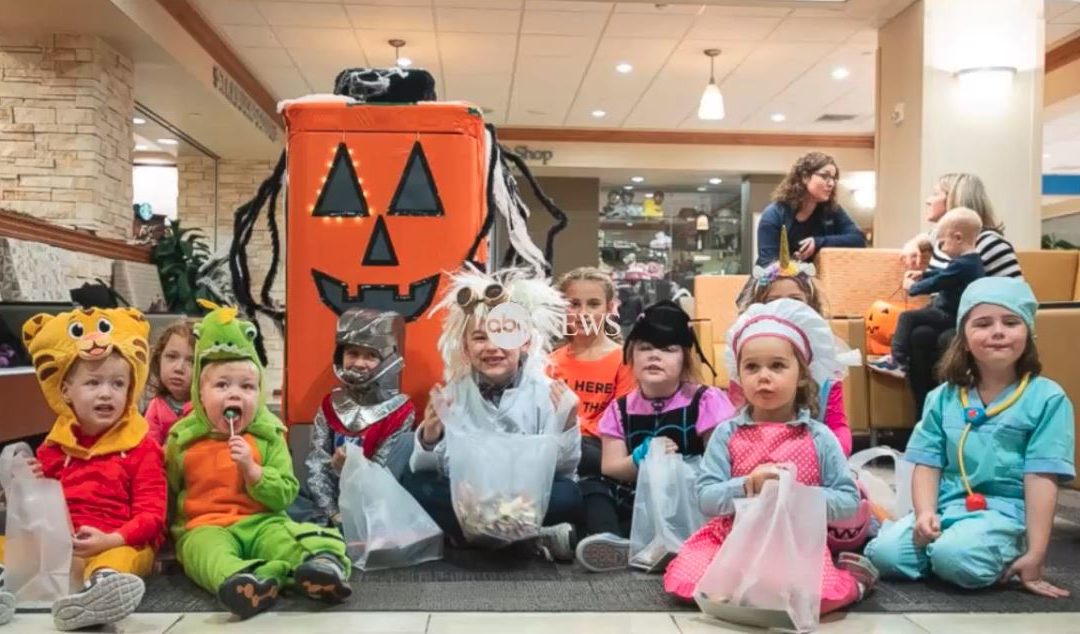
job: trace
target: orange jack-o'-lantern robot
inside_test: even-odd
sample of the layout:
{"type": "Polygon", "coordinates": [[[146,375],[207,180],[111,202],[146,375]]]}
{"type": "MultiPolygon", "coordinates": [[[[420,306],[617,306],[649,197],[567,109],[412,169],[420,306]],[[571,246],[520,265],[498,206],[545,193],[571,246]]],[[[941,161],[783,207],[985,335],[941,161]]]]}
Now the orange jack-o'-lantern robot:
{"type": "MultiPolygon", "coordinates": [[[[430,389],[441,377],[442,367],[437,345],[442,315],[429,313],[448,282],[447,274],[470,262],[486,269],[490,260],[488,238],[497,217],[505,223],[510,242],[504,261],[548,271],[554,235],[566,225],[565,215],[540,191],[521,159],[498,146],[493,127],[484,123],[480,109],[463,102],[435,102],[434,83],[426,71],[352,69],[338,75],[334,95],[312,95],[280,104],[287,130],[287,210],[285,368],[284,414],[288,423],[309,422],[335,380],[332,363],[337,316],[354,307],[397,312],[405,319],[403,389],[422,412],[430,389]],[[525,227],[528,213],[509,171],[509,161],[521,170],[548,211],[556,218],[543,251],[532,242],[525,227]]],[[[242,241],[257,211],[240,207],[234,241],[242,241]]],[[[261,309],[245,289],[238,289],[239,302],[251,311],[261,309]]],[[[245,272],[232,263],[234,283],[246,284],[245,272]]],[[[260,192],[264,199],[276,196],[276,191],[260,192]]],[[[279,164],[276,174],[280,179],[285,166],[279,164]]]]}

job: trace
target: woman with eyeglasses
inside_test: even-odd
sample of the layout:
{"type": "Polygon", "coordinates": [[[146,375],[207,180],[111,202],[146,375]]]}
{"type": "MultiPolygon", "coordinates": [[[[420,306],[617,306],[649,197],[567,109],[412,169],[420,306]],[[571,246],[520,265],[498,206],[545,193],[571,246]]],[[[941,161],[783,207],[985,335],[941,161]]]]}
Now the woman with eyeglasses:
{"type": "MultiPolygon", "coordinates": [[[[982,221],[983,228],[976,241],[976,247],[987,277],[1022,277],[1021,268],[1012,245],[1004,236],[1004,225],[996,218],[984,184],[977,175],[966,173],[947,173],[938,178],[930,195],[925,202],[925,220],[934,224],[950,210],[959,207],[967,207],[978,213],[982,221]]],[[[911,331],[908,344],[911,354],[907,375],[912,391],[917,414],[921,415],[926,398],[930,391],[940,384],[935,367],[956,334],[955,328],[938,328],[928,325],[921,325],[911,331]]],[[[951,259],[937,246],[936,232],[916,235],[903,246],[901,258],[908,270],[931,270],[944,269],[951,259]]]]}
{"type": "Polygon", "coordinates": [[[758,253],[756,265],[764,267],[779,259],[781,229],[786,228],[789,241],[790,255],[799,260],[810,261],[821,248],[830,247],[862,248],[866,246],[865,235],[836,201],[836,187],[839,176],[839,170],[833,158],[821,152],[811,152],[799,158],[773,194],[773,201],[763,212],[758,229],[758,253]]]}

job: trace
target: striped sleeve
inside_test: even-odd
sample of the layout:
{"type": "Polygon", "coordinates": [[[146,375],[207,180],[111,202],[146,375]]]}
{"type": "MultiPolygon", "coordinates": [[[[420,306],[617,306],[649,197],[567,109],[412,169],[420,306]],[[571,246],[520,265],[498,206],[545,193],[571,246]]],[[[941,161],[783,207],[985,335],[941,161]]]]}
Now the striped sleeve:
{"type": "Polygon", "coordinates": [[[992,277],[1022,277],[1021,268],[1013,247],[1002,235],[991,230],[982,232],[976,242],[976,248],[980,255],[986,275],[992,277]]]}

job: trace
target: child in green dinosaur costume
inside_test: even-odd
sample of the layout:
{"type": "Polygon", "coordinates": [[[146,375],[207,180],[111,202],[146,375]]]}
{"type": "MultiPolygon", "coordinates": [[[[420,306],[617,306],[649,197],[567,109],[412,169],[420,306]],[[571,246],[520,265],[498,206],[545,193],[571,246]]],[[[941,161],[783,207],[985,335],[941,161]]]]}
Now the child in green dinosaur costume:
{"type": "Polygon", "coordinates": [[[178,558],[189,578],[205,590],[216,593],[220,601],[233,613],[245,619],[271,607],[282,587],[292,585],[310,598],[335,603],[352,594],[348,579],[350,568],[343,539],[337,530],[291,521],[285,513],[299,489],[285,439],[285,425],[266,408],[262,387],[263,370],[254,347],[255,326],[236,317],[236,308],[204,304],[212,311],[197,326],[192,400],[194,411],[171,428],[166,447],[166,465],[171,497],[175,502],[173,533],[178,558]]]}

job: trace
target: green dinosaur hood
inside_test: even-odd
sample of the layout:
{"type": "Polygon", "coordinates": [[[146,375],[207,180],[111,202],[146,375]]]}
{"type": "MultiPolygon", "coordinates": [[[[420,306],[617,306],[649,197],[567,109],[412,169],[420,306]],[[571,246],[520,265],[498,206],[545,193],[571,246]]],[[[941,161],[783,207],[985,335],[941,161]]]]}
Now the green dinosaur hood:
{"type": "Polygon", "coordinates": [[[192,388],[193,417],[203,424],[190,430],[194,436],[201,436],[211,432],[210,422],[201,400],[200,387],[202,372],[208,363],[219,361],[248,360],[255,364],[259,374],[260,389],[258,405],[251,424],[246,430],[256,435],[276,433],[284,429],[282,423],[266,408],[265,370],[260,361],[254,342],[257,332],[255,324],[238,318],[236,307],[221,307],[201,299],[200,304],[212,310],[194,328],[196,338],[192,388]],[[267,425],[271,422],[277,423],[266,429],[258,429],[267,425]]]}

